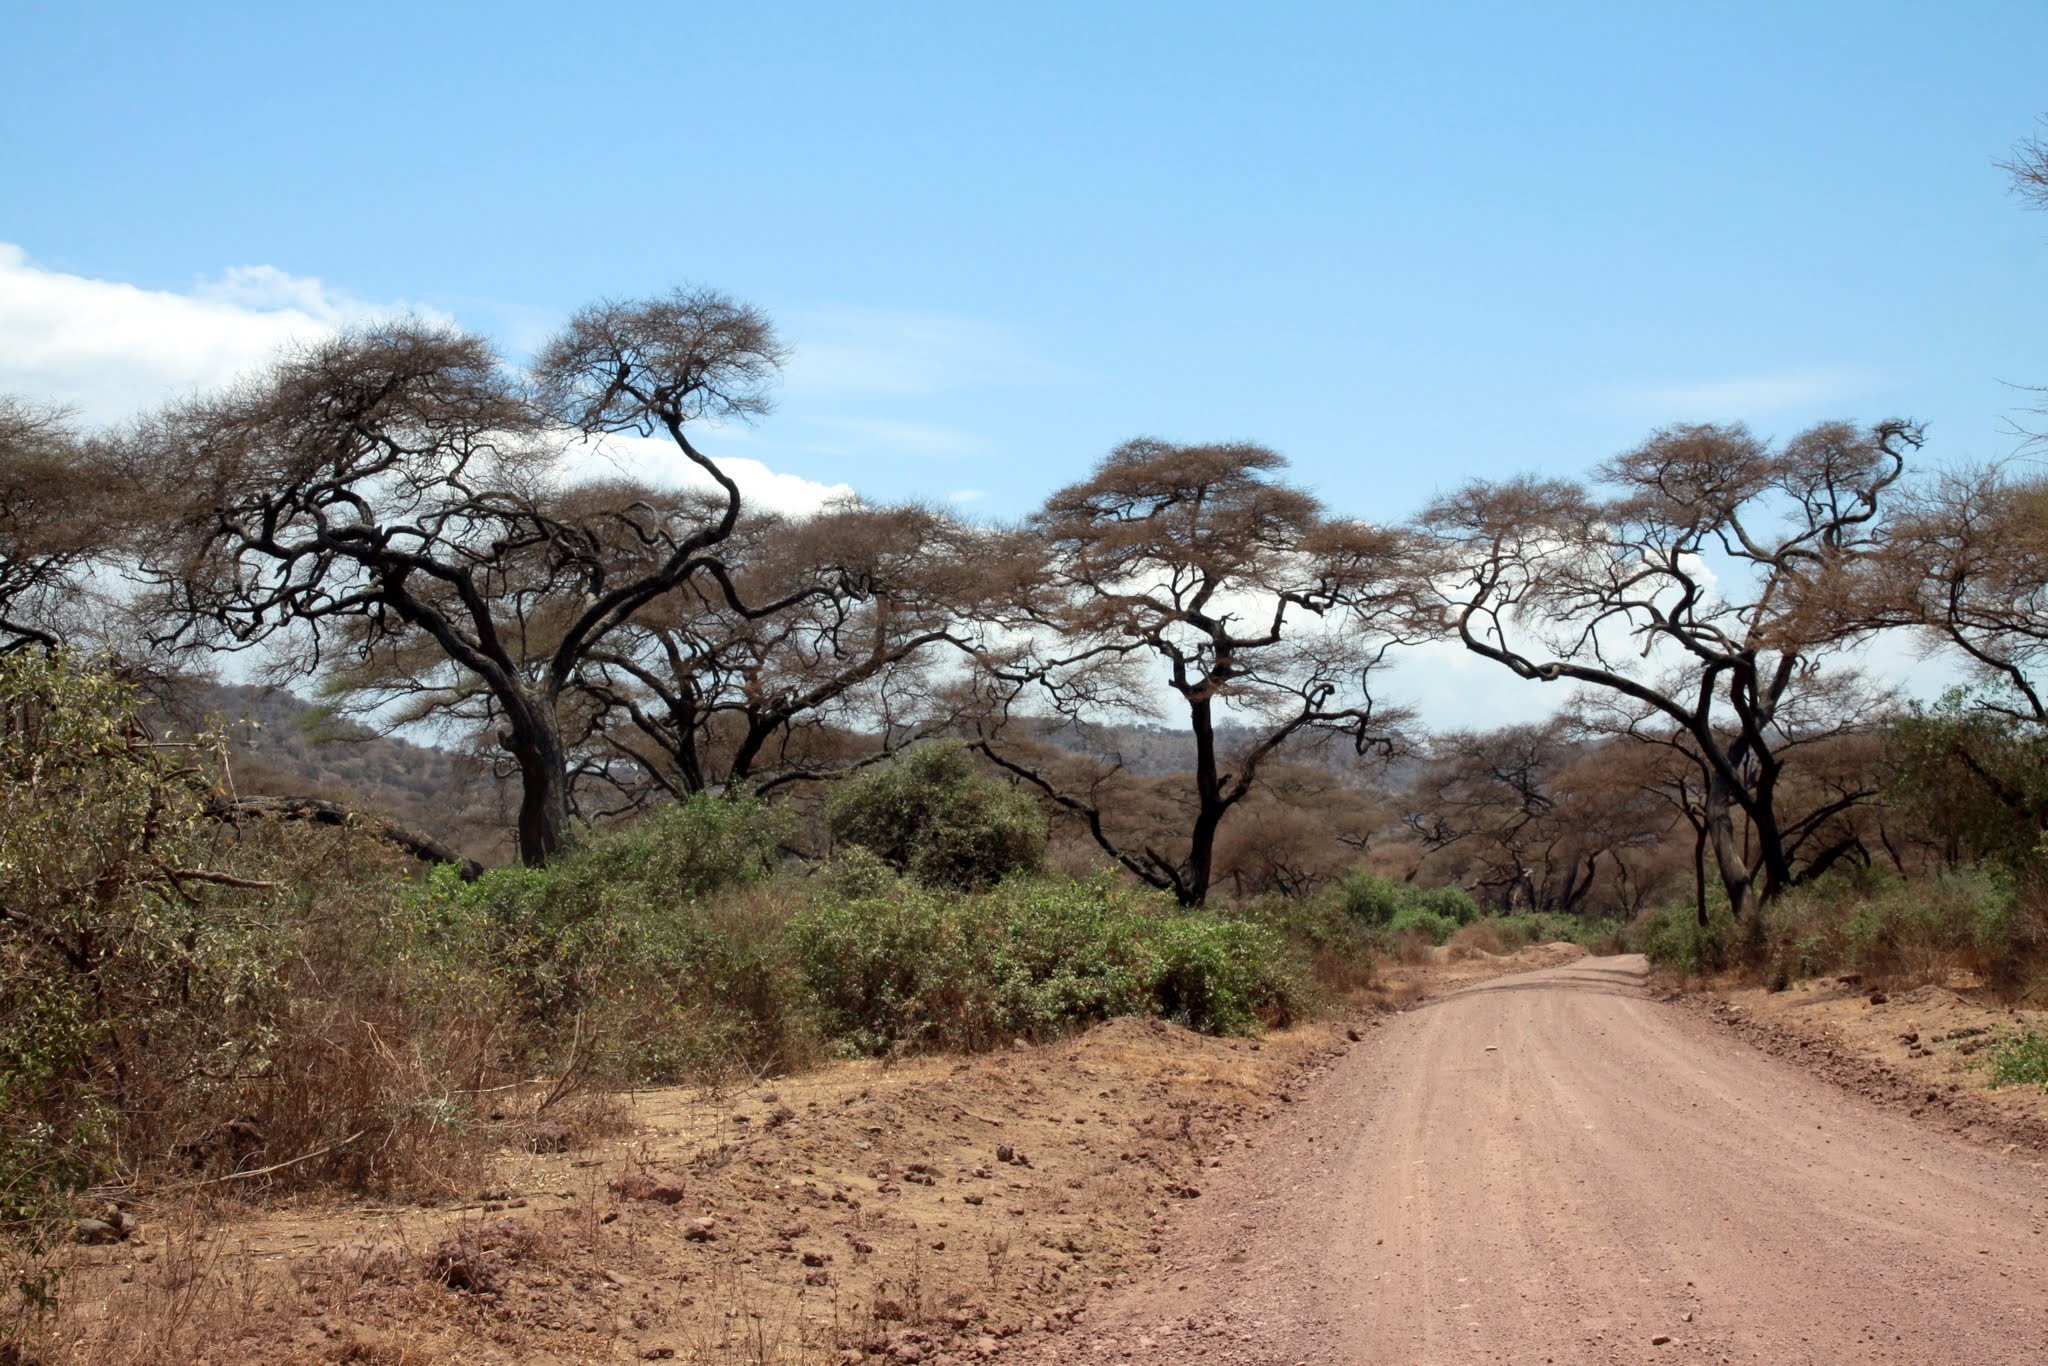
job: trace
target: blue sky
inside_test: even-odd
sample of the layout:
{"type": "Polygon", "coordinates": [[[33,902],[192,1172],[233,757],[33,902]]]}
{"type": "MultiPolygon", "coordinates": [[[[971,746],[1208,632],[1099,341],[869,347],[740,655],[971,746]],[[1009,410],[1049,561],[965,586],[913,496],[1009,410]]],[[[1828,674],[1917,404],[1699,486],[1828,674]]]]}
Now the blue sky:
{"type": "Polygon", "coordinates": [[[731,445],[787,473],[884,497],[957,495],[988,515],[1018,514],[1125,436],[1261,439],[1343,511],[1394,518],[1469,474],[1582,469],[1668,420],[1741,418],[1780,434],[1818,417],[1920,416],[1945,460],[2006,456],[2018,382],[2048,381],[2041,327],[2048,217],[2023,211],[1993,164],[2048,111],[2048,6],[2012,4],[1233,6],[129,5],[15,4],[0,68],[0,239],[44,273],[222,298],[224,272],[258,266],[329,301],[432,308],[520,349],[578,302],[701,281],[767,306],[800,349],[776,416],[731,445]]]}

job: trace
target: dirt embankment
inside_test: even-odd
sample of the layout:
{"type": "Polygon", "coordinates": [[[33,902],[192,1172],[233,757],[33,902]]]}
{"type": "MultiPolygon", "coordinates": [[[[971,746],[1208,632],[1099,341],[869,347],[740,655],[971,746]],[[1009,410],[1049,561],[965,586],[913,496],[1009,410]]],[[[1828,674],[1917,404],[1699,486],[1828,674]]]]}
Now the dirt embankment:
{"type": "Polygon", "coordinates": [[[1347,1026],[1324,1024],[1247,1040],[1214,1039],[1156,1021],[1120,1019],[1065,1043],[964,1060],[847,1063],[721,1095],[671,1089],[631,1097],[628,1137],[591,1151],[507,1156],[475,1199],[438,1207],[337,1207],[172,1214],[147,1209],[136,1240],[69,1254],[59,1313],[42,1336],[50,1360],[441,1362],[971,1360],[1071,1324],[1088,1294],[1121,1284],[1160,1250],[1156,1220],[1169,1206],[1198,1199],[1216,1154],[1233,1149],[1349,1043],[1347,1026]]]}
{"type": "Polygon", "coordinates": [[[2048,1090],[2035,1086],[1987,1087],[1989,1062],[2001,1043],[2030,1034],[2048,1034],[2048,1012],[2012,1006],[1976,988],[1923,985],[1895,992],[1851,975],[1798,982],[1778,992],[1724,981],[1677,997],[1761,1050],[1812,1071],[1857,1096],[1954,1134],[2002,1148],[2048,1152],[2048,1090]]]}
{"type": "Polygon", "coordinates": [[[632,1098],[629,1135],[588,1151],[506,1156],[473,1200],[433,1208],[348,1206],[212,1213],[191,1223],[147,1209],[139,1241],[72,1250],[61,1307],[42,1335],[48,1361],[496,1363],[646,1360],[717,1362],[1163,1362],[2048,1361],[2048,1169],[2020,1101],[1982,1094],[1966,999],[1910,992],[1877,1003],[1850,982],[1721,1000],[1649,989],[1640,959],[1588,960],[1572,946],[1544,946],[1505,959],[1436,957],[1386,972],[1384,1014],[1245,1040],[1211,1039],[1153,1021],[1119,1020],[1066,1043],[972,1059],[847,1064],[726,1094],[661,1090],[632,1098]],[[1835,1083],[1898,1108],[1884,1114],[1835,1083]]]}

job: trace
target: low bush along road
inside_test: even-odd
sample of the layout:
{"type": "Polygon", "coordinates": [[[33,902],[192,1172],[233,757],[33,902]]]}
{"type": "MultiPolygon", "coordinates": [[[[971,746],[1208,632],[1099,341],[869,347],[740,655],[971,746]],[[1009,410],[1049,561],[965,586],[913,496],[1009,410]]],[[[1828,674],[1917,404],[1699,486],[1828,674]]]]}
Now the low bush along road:
{"type": "Polygon", "coordinates": [[[1062,1360],[1092,1350],[1168,1362],[1605,1362],[1686,1361],[2000,1363],[2048,1361],[2048,1178],[2040,1152],[1998,1152],[1930,1132],[1722,1035],[1687,1009],[1650,998],[1643,959],[1627,955],[1494,980],[1409,1010],[1302,1093],[1250,1155],[1230,1161],[1176,1218],[1159,1271],[1092,1311],[1088,1325],[1039,1350],[1062,1360]]]}

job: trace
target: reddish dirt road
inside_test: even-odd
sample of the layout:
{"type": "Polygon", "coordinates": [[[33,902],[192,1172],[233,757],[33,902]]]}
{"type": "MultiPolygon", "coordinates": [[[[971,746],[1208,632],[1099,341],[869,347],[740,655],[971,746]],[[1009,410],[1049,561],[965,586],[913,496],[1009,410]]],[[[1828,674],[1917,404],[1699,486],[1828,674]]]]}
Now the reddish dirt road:
{"type": "Polygon", "coordinates": [[[1494,980],[1396,1016],[1310,1088],[1251,1146],[1233,1147],[1198,1199],[1182,1202],[1165,1230],[1162,1269],[1091,1310],[1081,1326],[1038,1348],[1033,1360],[1269,1363],[1668,1362],[2048,1363],[2048,1173],[2038,1152],[2001,1154],[1930,1132],[1716,1032],[1692,1013],[1648,996],[1644,960],[1631,955],[1494,980]]]}

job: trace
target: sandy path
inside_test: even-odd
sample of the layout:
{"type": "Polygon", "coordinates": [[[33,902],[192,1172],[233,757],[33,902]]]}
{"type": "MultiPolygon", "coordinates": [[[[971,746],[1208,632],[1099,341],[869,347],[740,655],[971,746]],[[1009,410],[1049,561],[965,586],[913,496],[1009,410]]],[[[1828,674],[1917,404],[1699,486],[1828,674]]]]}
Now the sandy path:
{"type": "Polygon", "coordinates": [[[2048,1362],[2048,1174],[2035,1154],[2000,1156],[1891,1117],[1644,994],[1644,960],[1620,956],[1496,980],[1426,1004],[1392,1020],[1312,1087],[1250,1148],[1234,1149],[1197,1200],[1181,1203],[1165,1233],[1164,1267],[1147,1282],[1117,1294],[1039,1355],[1048,1360],[1130,1359],[1155,1362],[1348,1363],[1711,1361],[1945,1363],[2048,1362]]]}

